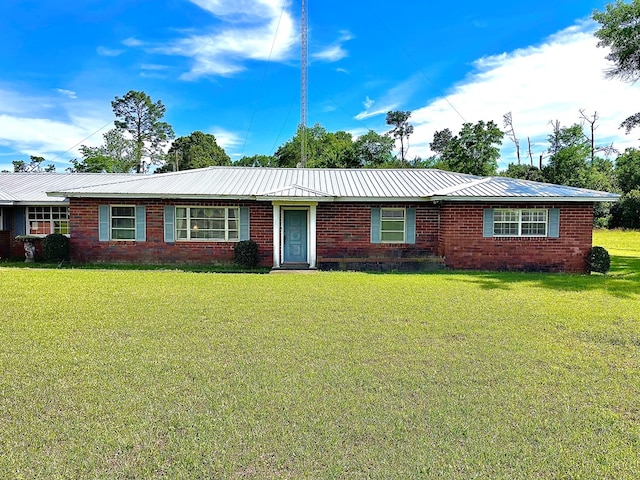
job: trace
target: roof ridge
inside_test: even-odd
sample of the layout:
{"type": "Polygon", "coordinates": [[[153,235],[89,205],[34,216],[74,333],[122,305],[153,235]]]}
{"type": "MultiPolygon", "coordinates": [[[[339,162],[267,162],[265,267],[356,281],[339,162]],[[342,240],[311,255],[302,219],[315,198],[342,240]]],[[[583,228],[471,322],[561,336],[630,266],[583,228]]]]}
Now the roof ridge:
{"type": "Polygon", "coordinates": [[[493,179],[495,177],[487,177],[474,180],[473,181],[458,185],[454,185],[440,190],[432,193],[433,196],[443,196],[448,195],[460,190],[477,186],[487,182],[493,179]]]}
{"type": "Polygon", "coordinates": [[[280,192],[291,189],[298,189],[315,194],[321,196],[336,196],[331,193],[318,190],[296,184],[290,184],[290,185],[272,190],[258,194],[258,196],[269,196],[274,194],[280,192]]]}

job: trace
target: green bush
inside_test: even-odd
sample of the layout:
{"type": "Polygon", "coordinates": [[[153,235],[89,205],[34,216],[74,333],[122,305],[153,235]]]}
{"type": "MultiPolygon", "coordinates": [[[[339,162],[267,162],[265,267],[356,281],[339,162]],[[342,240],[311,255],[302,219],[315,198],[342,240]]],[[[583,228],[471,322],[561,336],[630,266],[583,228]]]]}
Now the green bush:
{"type": "Polygon", "coordinates": [[[44,260],[61,260],[68,259],[69,255],[69,240],[64,234],[55,233],[46,236],[43,240],[42,245],[44,260]]]}
{"type": "Polygon", "coordinates": [[[256,268],[259,264],[258,244],[252,240],[244,240],[237,243],[234,248],[234,262],[241,267],[250,268],[256,268]]]}
{"type": "Polygon", "coordinates": [[[608,252],[605,248],[599,246],[595,246],[590,249],[587,258],[587,264],[589,273],[594,272],[605,274],[610,270],[610,256],[608,252]]]}

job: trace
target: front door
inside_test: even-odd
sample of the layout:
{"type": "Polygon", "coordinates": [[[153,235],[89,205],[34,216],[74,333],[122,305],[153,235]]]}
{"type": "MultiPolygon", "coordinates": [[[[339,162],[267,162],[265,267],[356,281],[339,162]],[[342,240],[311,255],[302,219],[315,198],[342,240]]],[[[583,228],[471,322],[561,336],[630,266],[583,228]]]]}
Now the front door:
{"type": "Polygon", "coordinates": [[[307,210],[284,210],[283,247],[283,263],[308,263],[307,252],[307,210]]]}

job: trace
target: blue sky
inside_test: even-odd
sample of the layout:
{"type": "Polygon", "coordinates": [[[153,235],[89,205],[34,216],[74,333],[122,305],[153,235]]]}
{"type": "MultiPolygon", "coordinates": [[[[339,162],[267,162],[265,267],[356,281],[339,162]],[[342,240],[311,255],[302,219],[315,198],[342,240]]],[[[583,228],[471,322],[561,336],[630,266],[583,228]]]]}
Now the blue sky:
{"type": "MultiPolygon", "coordinates": [[[[270,154],[293,135],[300,120],[300,53],[299,40],[300,2],[277,0],[82,0],[0,1],[0,169],[12,169],[11,161],[41,154],[62,172],[78,154],[78,145],[100,145],[103,133],[114,126],[110,101],[132,89],[141,90],[166,104],[166,119],[180,137],[198,129],[215,135],[232,159],[255,154],[270,154]]],[[[588,115],[599,114],[597,137],[599,143],[613,143],[620,149],[638,144],[639,133],[627,135],[617,128],[620,122],[640,108],[640,88],[604,78],[606,49],[597,48],[590,16],[594,9],[602,10],[607,2],[586,0],[457,2],[308,0],[309,22],[309,124],[319,123],[330,131],[345,130],[357,135],[370,129],[385,132],[385,115],[388,110],[410,110],[415,131],[410,140],[409,156],[427,156],[434,131],[449,127],[456,134],[464,121],[493,120],[502,127],[502,116],[510,111],[524,150],[529,136],[535,158],[544,152],[551,119],[567,126],[580,121],[580,108],[588,115]]],[[[513,146],[505,138],[501,166],[515,159],[513,146]]]]}

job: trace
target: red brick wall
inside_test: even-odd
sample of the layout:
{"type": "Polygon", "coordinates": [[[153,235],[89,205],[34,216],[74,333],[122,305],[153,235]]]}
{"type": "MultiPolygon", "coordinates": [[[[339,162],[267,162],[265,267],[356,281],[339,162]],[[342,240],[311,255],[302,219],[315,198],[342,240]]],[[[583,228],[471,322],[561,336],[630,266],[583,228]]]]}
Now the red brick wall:
{"type": "Polygon", "coordinates": [[[6,259],[10,257],[10,231],[0,231],[0,259],[6,259]]]}
{"type": "Polygon", "coordinates": [[[385,258],[431,256],[437,254],[438,228],[438,211],[436,207],[424,204],[402,204],[322,203],[317,206],[317,257],[331,257],[335,258],[356,257],[380,257],[385,258]],[[416,244],[371,244],[371,209],[376,207],[403,208],[416,208],[416,244]]]}
{"type": "MultiPolygon", "coordinates": [[[[321,267],[322,258],[366,258],[389,259],[443,255],[448,267],[458,269],[513,270],[532,270],[574,272],[585,272],[585,256],[591,246],[593,209],[591,204],[498,204],[452,203],[435,206],[431,204],[402,204],[320,203],[317,207],[317,253],[321,267]],[[483,208],[560,208],[560,238],[482,238],[483,208]],[[371,207],[416,207],[416,244],[371,244],[370,239],[371,207]]],[[[273,206],[267,202],[207,202],[156,200],[127,201],[115,200],[71,199],[70,208],[72,262],[110,262],[176,264],[205,264],[226,263],[232,261],[234,242],[176,242],[170,245],[164,242],[164,206],[169,204],[215,206],[248,206],[250,210],[250,237],[258,243],[262,266],[271,266],[273,259],[273,206]],[[146,205],[147,242],[120,241],[98,242],[98,206],[102,204],[137,204],[146,205]]]]}
{"type": "Polygon", "coordinates": [[[480,205],[472,203],[449,203],[442,206],[440,219],[441,225],[439,254],[445,257],[445,262],[448,267],[457,269],[510,270],[526,270],[579,273],[586,271],[586,256],[592,244],[592,232],[593,208],[592,204],[490,204],[480,205]],[[560,208],[560,238],[503,238],[483,238],[483,212],[484,208],[560,208]]]}
{"type": "Polygon", "coordinates": [[[272,208],[271,204],[258,204],[254,202],[232,201],[228,202],[210,201],[203,202],[189,201],[100,199],[78,199],[72,198],[70,202],[70,224],[71,232],[70,245],[72,262],[80,263],[91,262],[123,263],[172,264],[219,264],[232,262],[235,242],[177,242],[170,244],[164,242],[164,205],[205,206],[250,206],[250,238],[258,243],[261,265],[271,266],[273,261],[272,208]],[[146,205],[146,242],[124,241],[116,241],[100,242],[98,235],[98,206],[107,204],[146,205]]]}

